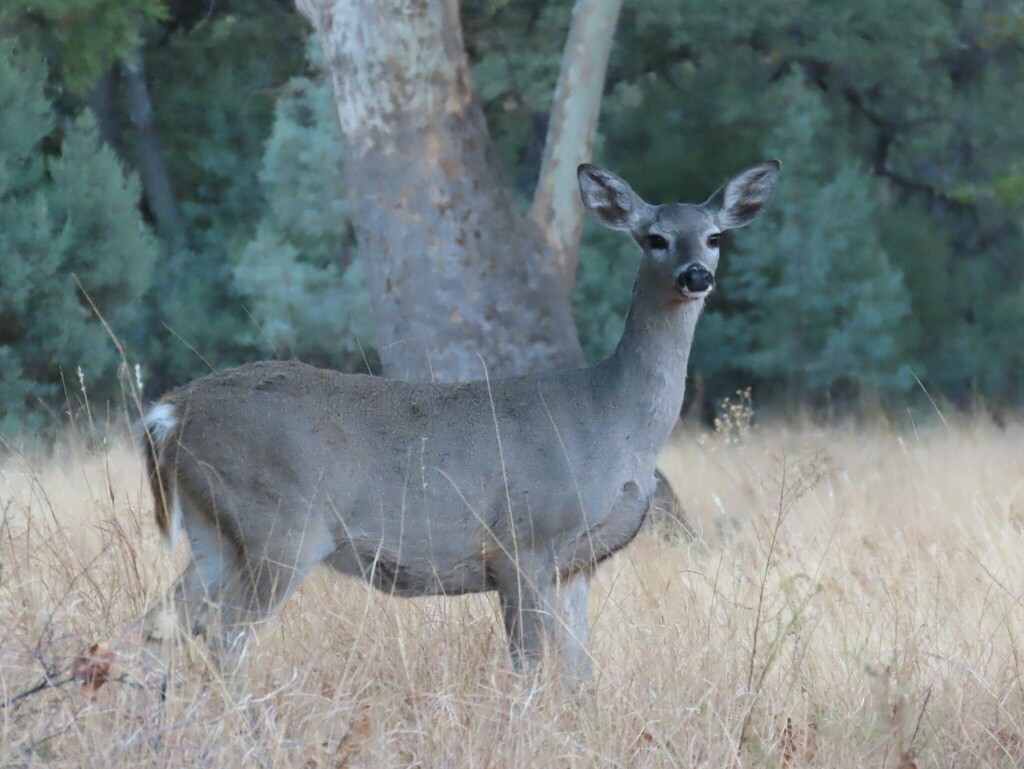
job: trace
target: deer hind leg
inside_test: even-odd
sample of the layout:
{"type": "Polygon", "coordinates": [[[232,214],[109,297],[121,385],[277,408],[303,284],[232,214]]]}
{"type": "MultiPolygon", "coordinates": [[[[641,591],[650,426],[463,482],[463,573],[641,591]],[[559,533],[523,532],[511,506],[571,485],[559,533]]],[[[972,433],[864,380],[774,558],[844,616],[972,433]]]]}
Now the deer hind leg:
{"type": "Polygon", "coordinates": [[[183,522],[191,547],[191,560],[162,603],[148,612],[143,622],[143,635],[147,641],[167,641],[177,637],[201,635],[205,638],[219,668],[227,673],[236,670],[244,658],[253,626],[267,617],[297,586],[324,554],[314,548],[316,540],[302,536],[290,536],[290,532],[269,532],[258,541],[239,546],[237,532],[229,539],[212,518],[182,496],[183,522]]]}
{"type": "Polygon", "coordinates": [[[286,529],[272,531],[261,534],[259,542],[247,542],[244,555],[238,558],[233,566],[231,579],[224,586],[219,603],[215,625],[207,635],[208,642],[221,670],[228,673],[236,672],[243,664],[256,625],[263,621],[290,596],[313,568],[325,558],[333,544],[327,536],[311,536],[305,531],[299,533],[286,529]]]}
{"type": "Polygon", "coordinates": [[[282,569],[266,558],[257,558],[240,565],[223,594],[207,636],[207,641],[219,669],[225,673],[235,673],[242,668],[252,639],[254,627],[264,620],[285,600],[299,580],[293,578],[292,570],[282,569]]]}
{"type": "Polygon", "coordinates": [[[232,570],[234,554],[215,526],[199,515],[187,516],[186,529],[191,549],[191,557],[187,566],[168,592],[163,601],[148,612],[143,621],[143,638],[152,642],[169,641],[181,636],[205,635],[210,620],[232,570]]]}

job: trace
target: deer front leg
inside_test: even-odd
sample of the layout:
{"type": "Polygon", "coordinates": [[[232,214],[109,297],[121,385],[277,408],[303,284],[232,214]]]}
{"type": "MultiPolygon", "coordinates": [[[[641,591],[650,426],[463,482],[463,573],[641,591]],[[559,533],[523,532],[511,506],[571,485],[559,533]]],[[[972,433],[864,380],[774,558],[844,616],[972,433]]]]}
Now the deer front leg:
{"type": "Polygon", "coordinates": [[[513,669],[520,674],[536,667],[541,661],[543,656],[544,638],[549,635],[554,618],[549,592],[524,581],[499,590],[499,596],[513,669]]]}
{"type": "Polygon", "coordinates": [[[559,658],[563,680],[571,690],[580,690],[590,682],[592,675],[591,662],[587,647],[589,624],[589,606],[590,572],[584,572],[574,576],[571,580],[559,585],[557,589],[557,616],[554,624],[555,644],[559,658]]]}
{"type": "Polygon", "coordinates": [[[537,666],[543,658],[545,637],[553,640],[552,635],[556,609],[555,576],[554,562],[551,558],[521,550],[514,556],[490,565],[499,596],[512,664],[515,672],[525,672],[537,666]]]}

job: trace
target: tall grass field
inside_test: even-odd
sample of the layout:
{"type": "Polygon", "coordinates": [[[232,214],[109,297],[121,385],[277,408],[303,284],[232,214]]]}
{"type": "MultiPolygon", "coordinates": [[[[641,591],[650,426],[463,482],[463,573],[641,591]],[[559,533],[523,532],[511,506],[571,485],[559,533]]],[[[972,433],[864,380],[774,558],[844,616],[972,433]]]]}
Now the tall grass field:
{"type": "Polygon", "coordinates": [[[599,568],[591,603],[594,682],[589,692],[572,697],[550,673],[519,679],[510,672],[495,599],[488,597],[397,599],[330,572],[315,573],[255,638],[244,675],[226,679],[215,673],[200,642],[150,648],[140,642],[140,615],[161,596],[185,562],[185,543],[170,551],[158,539],[142,465],[126,437],[100,440],[74,430],[56,449],[32,454],[8,446],[0,466],[0,761],[3,767],[582,767],[810,767],[1024,767],[1024,426],[973,421],[924,427],[825,428],[749,423],[726,418],[715,432],[682,430],[660,462],[678,492],[697,539],[669,520],[655,519],[626,550],[599,568]]]}

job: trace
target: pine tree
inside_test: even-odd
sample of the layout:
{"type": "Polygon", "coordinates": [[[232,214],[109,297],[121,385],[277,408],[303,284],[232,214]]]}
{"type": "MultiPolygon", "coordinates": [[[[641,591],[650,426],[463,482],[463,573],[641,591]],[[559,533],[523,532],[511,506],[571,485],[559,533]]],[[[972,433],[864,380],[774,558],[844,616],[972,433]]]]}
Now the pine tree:
{"type": "Polygon", "coordinates": [[[167,14],[166,4],[160,0],[33,0],[29,2],[6,0],[0,6],[0,37],[9,36],[47,53],[65,88],[76,95],[81,95],[112,65],[128,56],[142,42],[140,31],[147,22],[164,19],[167,14]]]}
{"type": "MultiPolygon", "coordinates": [[[[372,355],[372,330],[369,303],[359,263],[355,259],[342,177],[343,146],[328,82],[323,76],[293,78],[277,103],[272,131],[268,140],[259,177],[266,204],[265,213],[233,269],[234,283],[259,329],[246,332],[244,343],[271,347],[268,353],[337,368],[366,369],[366,355],[372,355]]],[[[317,47],[311,45],[310,52],[315,70],[317,47]]]]}
{"type": "Polygon", "coordinates": [[[116,350],[74,282],[75,276],[117,331],[130,331],[137,317],[139,299],[148,287],[158,248],[138,212],[139,186],[134,176],[125,177],[115,155],[99,143],[93,118],[87,113],[72,121],[59,141],[59,154],[44,155],[44,146],[55,142],[54,110],[45,92],[47,70],[41,58],[0,43],[0,180],[0,339],[0,431],[9,432],[21,426],[39,426],[42,411],[54,407],[60,396],[62,377],[74,379],[78,367],[98,400],[116,393],[116,350]]]}
{"type": "Polygon", "coordinates": [[[807,88],[800,77],[792,77],[779,92],[782,100],[781,120],[766,142],[766,153],[782,158],[785,171],[764,228],[736,234],[737,253],[725,255],[729,265],[724,280],[731,312],[711,327],[722,335],[716,340],[706,338],[705,354],[717,343],[730,358],[717,363],[746,369],[762,389],[799,401],[857,397],[868,392],[904,390],[909,383],[903,350],[910,304],[900,272],[893,267],[881,242],[875,219],[879,190],[873,181],[846,159],[842,147],[835,144],[821,96],[807,88]]]}

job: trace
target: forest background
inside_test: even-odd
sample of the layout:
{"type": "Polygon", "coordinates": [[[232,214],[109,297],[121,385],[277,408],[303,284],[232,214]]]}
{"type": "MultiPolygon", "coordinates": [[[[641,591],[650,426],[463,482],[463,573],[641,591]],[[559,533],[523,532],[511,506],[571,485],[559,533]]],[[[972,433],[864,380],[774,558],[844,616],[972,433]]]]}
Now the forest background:
{"type": "MultiPolygon", "coordinates": [[[[1001,414],[1024,403],[1024,119],[1024,5],[1018,2],[907,0],[903,2],[629,0],[623,5],[607,70],[593,155],[655,202],[702,200],[729,175],[766,156],[783,160],[785,172],[766,221],[728,241],[716,291],[697,336],[690,369],[697,412],[750,385],[761,409],[819,414],[902,413],[937,400],[952,408],[1001,414]]],[[[345,189],[346,150],[316,38],[292,3],[272,0],[46,0],[0,5],[0,434],[47,432],[83,398],[117,403],[125,376],[142,383],[148,399],[199,374],[257,358],[292,358],[351,371],[379,370],[378,339],[345,189]],[[90,298],[125,345],[127,368],[94,312],[90,298]]],[[[459,5],[472,77],[508,182],[524,212],[537,182],[572,2],[467,0],[459,5]]],[[[572,305],[581,344],[592,362],[609,352],[618,338],[640,252],[627,239],[587,225],[581,245],[572,305]]]]}

